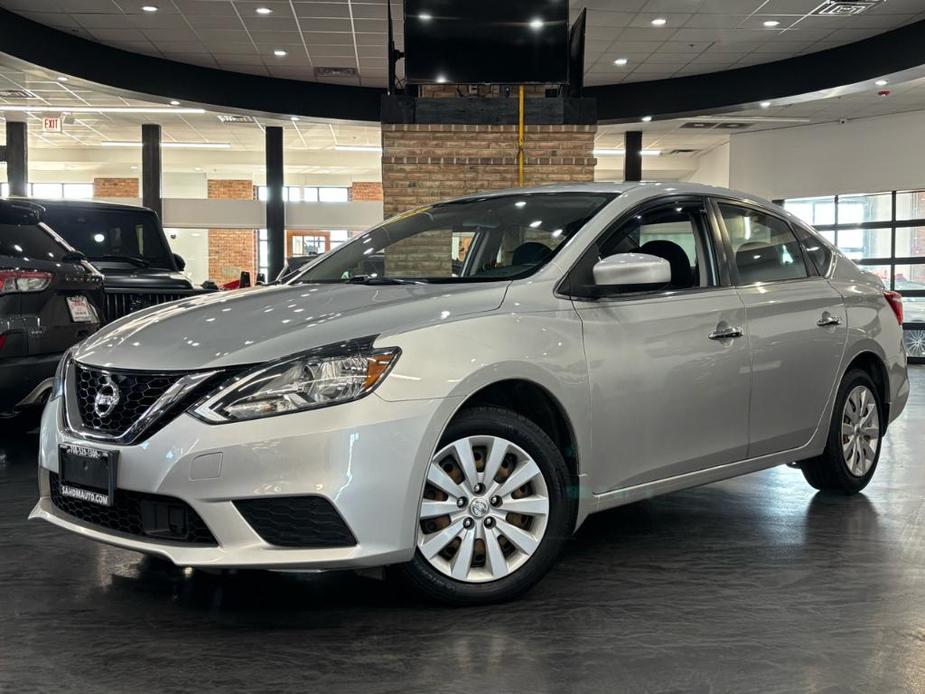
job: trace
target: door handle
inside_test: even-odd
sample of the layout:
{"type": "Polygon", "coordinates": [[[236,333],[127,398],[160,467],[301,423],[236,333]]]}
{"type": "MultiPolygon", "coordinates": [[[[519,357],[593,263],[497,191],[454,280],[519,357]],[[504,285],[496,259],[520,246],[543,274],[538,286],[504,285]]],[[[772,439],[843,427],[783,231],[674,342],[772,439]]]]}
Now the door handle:
{"type": "Polygon", "coordinates": [[[822,327],[836,326],[841,324],[841,318],[826,311],[825,311],[817,322],[817,326],[822,327]]]}
{"type": "Polygon", "coordinates": [[[725,327],[719,327],[708,335],[708,338],[712,340],[720,340],[736,338],[743,336],[745,331],[740,327],[733,327],[727,326],[725,327]]]}

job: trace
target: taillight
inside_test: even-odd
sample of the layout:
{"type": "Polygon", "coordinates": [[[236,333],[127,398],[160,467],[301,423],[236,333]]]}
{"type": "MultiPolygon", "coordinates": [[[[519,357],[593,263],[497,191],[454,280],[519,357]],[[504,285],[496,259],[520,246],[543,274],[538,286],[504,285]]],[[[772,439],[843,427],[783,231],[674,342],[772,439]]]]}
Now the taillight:
{"type": "Polygon", "coordinates": [[[902,325],[904,321],[904,313],[902,300],[902,296],[900,293],[893,291],[884,292],[884,296],[894,313],[899,324],[902,325]]]}
{"type": "Polygon", "coordinates": [[[53,276],[51,273],[36,271],[8,271],[4,270],[0,272],[0,294],[22,293],[39,292],[45,290],[51,284],[53,276]]]}

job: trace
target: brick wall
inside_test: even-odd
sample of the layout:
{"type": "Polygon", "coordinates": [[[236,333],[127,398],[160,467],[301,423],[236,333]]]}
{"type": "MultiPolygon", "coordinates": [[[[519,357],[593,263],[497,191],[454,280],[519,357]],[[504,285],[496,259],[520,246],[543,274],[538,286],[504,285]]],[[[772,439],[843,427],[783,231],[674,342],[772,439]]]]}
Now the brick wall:
{"type": "MultiPolygon", "coordinates": [[[[452,197],[480,191],[518,186],[517,153],[517,127],[513,125],[407,124],[382,124],[383,149],[382,170],[385,217],[390,216],[413,207],[452,197]]],[[[596,125],[531,125],[525,129],[525,186],[562,182],[593,181],[596,161],[593,154],[596,125]]]]}
{"type": "MultiPolygon", "coordinates": [[[[245,229],[209,229],[208,245],[209,253],[209,277],[220,285],[239,278],[242,271],[249,271],[252,283],[256,281],[257,269],[257,231],[245,229]]],[[[255,189],[252,181],[248,179],[209,179],[208,184],[208,199],[255,199],[255,189]]]]}
{"type": "Polygon", "coordinates": [[[381,182],[354,182],[351,188],[350,199],[356,201],[383,201],[383,186],[381,182]]]}
{"type": "Polygon", "coordinates": [[[94,197],[99,198],[136,198],[140,197],[139,188],[139,178],[108,178],[98,177],[93,179],[94,191],[94,197]]]}

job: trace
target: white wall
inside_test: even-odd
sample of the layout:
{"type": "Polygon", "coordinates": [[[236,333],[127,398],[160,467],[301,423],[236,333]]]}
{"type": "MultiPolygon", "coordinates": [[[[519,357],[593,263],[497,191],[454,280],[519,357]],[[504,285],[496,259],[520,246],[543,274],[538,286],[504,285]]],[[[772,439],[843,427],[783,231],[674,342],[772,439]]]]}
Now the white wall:
{"type": "Polygon", "coordinates": [[[730,164],[730,187],[772,199],[840,193],[869,193],[902,189],[925,188],[925,110],[903,114],[852,120],[843,125],[838,123],[804,126],[733,135],[731,139],[730,164]]]}
{"type": "Polygon", "coordinates": [[[697,168],[687,180],[691,182],[722,187],[729,187],[730,175],[730,143],[725,143],[700,156],[697,161],[697,168]]]}

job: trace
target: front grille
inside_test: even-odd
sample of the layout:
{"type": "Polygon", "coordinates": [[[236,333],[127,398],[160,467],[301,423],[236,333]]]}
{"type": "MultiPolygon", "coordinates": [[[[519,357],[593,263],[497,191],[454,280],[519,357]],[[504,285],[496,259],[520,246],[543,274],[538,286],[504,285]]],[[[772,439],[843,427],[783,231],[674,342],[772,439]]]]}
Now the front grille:
{"type": "Polygon", "coordinates": [[[338,512],[328,500],[317,496],[302,496],[236,500],[234,505],[253,529],[269,544],[284,547],[321,548],[356,546],[356,539],[338,512]]]}
{"type": "Polygon", "coordinates": [[[157,540],[166,540],[183,543],[216,546],[215,538],[199,515],[184,501],[172,497],[117,489],[113,498],[114,504],[108,507],[61,495],[59,476],[55,473],[50,473],[51,499],[55,506],[65,513],[88,524],[129,535],[157,540]]]}
{"type": "Polygon", "coordinates": [[[117,292],[109,291],[105,293],[105,321],[110,322],[141,309],[193,296],[201,292],[195,291],[189,292],[131,292],[121,291],[117,292]]]}
{"type": "Polygon", "coordinates": [[[181,378],[182,374],[159,374],[131,373],[97,370],[75,363],[75,391],[77,408],[85,428],[111,436],[119,436],[125,432],[177,381],[181,378]],[[104,386],[110,391],[113,384],[118,389],[119,399],[111,412],[102,417],[95,408],[96,396],[104,386]]]}

